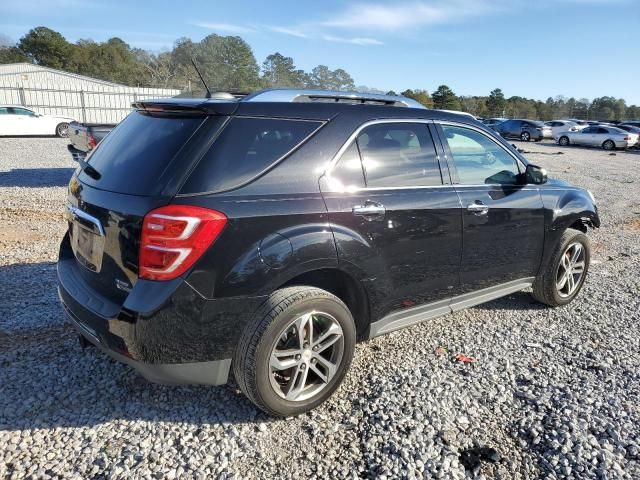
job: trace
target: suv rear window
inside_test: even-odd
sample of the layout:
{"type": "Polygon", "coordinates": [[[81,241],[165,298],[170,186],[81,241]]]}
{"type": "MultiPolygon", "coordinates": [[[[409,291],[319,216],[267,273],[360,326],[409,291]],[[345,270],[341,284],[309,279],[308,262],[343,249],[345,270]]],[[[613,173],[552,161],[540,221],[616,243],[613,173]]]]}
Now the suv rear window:
{"type": "Polygon", "coordinates": [[[88,163],[101,174],[100,180],[95,180],[82,171],[79,177],[83,182],[101,189],[120,193],[146,196],[157,190],[157,180],[176,154],[204,120],[203,116],[194,117],[154,116],[138,111],[132,113],[108,135],[100,143],[89,158],[88,163]]]}
{"type": "Polygon", "coordinates": [[[180,194],[189,194],[224,191],[236,188],[255,178],[275,164],[299,145],[322,125],[322,122],[301,120],[237,117],[232,119],[212,145],[210,149],[200,161],[181,190],[180,194]]]}

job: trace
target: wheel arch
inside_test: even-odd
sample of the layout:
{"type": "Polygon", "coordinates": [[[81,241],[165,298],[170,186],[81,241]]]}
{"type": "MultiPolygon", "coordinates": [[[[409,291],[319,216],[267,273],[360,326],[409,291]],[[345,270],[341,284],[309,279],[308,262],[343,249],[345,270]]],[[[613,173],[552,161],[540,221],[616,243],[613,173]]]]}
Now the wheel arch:
{"type": "Polygon", "coordinates": [[[292,278],[281,284],[278,288],[282,288],[294,286],[309,286],[319,288],[327,291],[333,294],[342,300],[347,306],[351,312],[355,322],[358,340],[362,340],[368,338],[368,334],[370,323],[370,307],[367,293],[363,285],[354,277],[350,274],[338,268],[319,268],[304,272],[292,278]]]}

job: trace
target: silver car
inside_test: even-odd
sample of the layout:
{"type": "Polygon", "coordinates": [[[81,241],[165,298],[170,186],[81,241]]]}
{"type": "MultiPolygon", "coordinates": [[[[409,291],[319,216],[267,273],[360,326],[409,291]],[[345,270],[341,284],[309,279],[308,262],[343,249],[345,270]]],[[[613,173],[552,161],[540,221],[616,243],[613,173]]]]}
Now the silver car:
{"type": "Polygon", "coordinates": [[[566,131],[555,134],[554,139],[562,146],[574,145],[595,146],[604,148],[606,150],[612,150],[618,148],[627,148],[635,145],[638,141],[638,135],[633,134],[612,126],[595,125],[586,128],[580,131],[566,131]]]}

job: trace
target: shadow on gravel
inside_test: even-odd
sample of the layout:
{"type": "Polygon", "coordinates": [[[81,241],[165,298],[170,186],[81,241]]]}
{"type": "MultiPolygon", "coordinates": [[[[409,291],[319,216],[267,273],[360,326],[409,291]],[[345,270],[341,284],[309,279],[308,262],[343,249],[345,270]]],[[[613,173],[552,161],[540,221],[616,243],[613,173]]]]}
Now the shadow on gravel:
{"type": "Polygon", "coordinates": [[[266,416],[253,407],[233,384],[223,387],[195,386],[171,386],[148,383],[131,368],[114,360],[94,347],[84,349],[80,347],[76,331],[65,320],[56,295],[55,265],[51,262],[0,266],[0,424],[0,431],[46,428],[94,426],[120,419],[138,421],[187,423],[196,425],[225,424],[269,420],[266,416]]]}
{"type": "Polygon", "coordinates": [[[544,310],[550,308],[538,302],[532,297],[530,292],[522,291],[514,293],[502,298],[486,303],[475,306],[472,309],[489,310],[544,310]]]}
{"type": "Polygon", "coordinates": [[[34,169],[30,168],[24,169],[13,169],[8,172],[0,172],[0,187],[29,187],[33,188],[42,187],[62,187],[67,186],[75,168],[62,168],[46,168],[34,169]]]}

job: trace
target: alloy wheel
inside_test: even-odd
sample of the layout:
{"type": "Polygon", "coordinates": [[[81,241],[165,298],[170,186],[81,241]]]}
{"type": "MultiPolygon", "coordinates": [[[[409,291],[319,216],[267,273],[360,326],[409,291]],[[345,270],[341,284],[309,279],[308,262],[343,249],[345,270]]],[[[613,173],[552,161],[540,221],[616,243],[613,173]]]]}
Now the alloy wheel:
{"type": "Polygon", "coordinates": [[[344,354],[344,334],[339,322],[332,316],[326,313],[315,311],[311,311],[300,316],[288,324],[273,345],[270,356],[269,374],[271,386],[280,397],[293,402],[306,400],[316,395],[326,388],[338,371],[344,354]]]}
{"type": "Polygon", "coordinates": [[[565,250],[560,259],[556,276],[556,289],[560,297],[567,298],[574,294],[580,286],[584,275],[586,265],[585,260],[585,249],[581,243],[577,242],[570,244],[565,250]]]}

